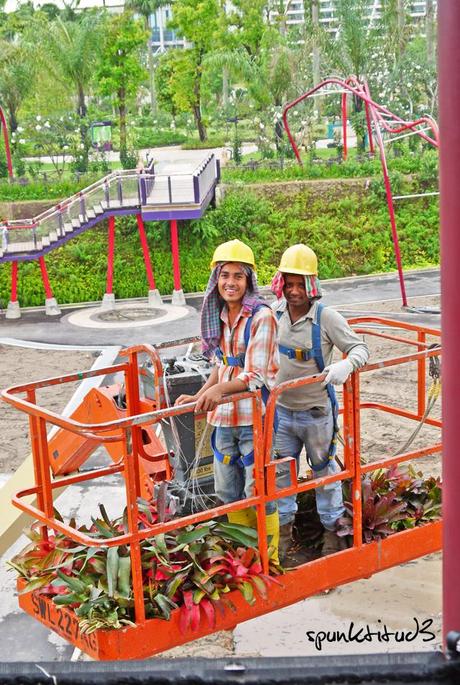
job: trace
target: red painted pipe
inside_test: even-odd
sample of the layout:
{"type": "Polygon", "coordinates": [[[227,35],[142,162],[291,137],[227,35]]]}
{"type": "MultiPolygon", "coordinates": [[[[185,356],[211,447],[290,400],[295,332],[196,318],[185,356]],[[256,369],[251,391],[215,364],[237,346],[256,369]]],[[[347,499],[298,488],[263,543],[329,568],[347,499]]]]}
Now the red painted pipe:
{"type": "Polygon", "coordinates": [[[11,154],[9,142],[8,131],[6,120],[3,111],[0,106],[0,130],[3,125],[3,132],[5,148],[7,163],[8,173],[10,178],[13,178],[13,171],[11,154]]]}
{"type": "Polygon", "coordinates": [[[343,160],[347,159],[348,148],[347,143],[347,93],[342,93],[341,100],[342,125],[343,135],[343,160]]]}
{"type": "MultiPolygon", "coordinates": [[[[390,221],[402,301],[403,306],[407,306],[407,299],[398,238],[391,186],[389,178],[383,142],[380,130],[380,122],[385,129],[394,133],[404,130],[413,129],[420,123],[429,123],[433,132],[433,139],[420,131],[416,131],[419,136],[434,146],[439,147],[437,125],[430,117],[422,117],[414,122],[406,122],[390,112],[384,107],[373,101],[370,96],[367,84],[361,85],[354,76],[345,81],[335,78],[327,79],[285,106],[283,112],[283,123],[291,145],[298,161],[302,166],[302,163],[298,149],[290,130],[287,118],[289,110],[328,84],[333,84],[341,86],[363,100],[366,107],[366,114],[370,114],[374,122],[375,134],[379,148],[390,221]],[[391,129],[381,116],[382,112],[390,115],[395,122],[403,124],[396,129],[391,129]]],[[[344,102],[346,94],[344,93],[341,100],[342,104],[342,119],[344,115],[344,102]]],[[[346,141],[344,141],[344,152],[346,147],[346,141]]]]}
{"type": "MultiPolygon", "coordinates": [[[[301,158],[293,136],[290,130],[287,117],[290,110],[298,104],[329,84],[334,84],[346,89],[366,102],[377,111],[390,115],[394,121],[404,124],[404,130],[409,129],[422,122],[427,123],[433,130],[434,137],[427,136],[424,132],[418,131],[419,136],[434,146],[438,148],[438,143],[436,127],[434,121],[429,117],[422,117],[418,120],[409,124],[397,116],[392,113],[386,108],[372,100],[369,94],[363,88],[354,86],[350,83],[334,77],[325,80],[286,105],[283,110],[282,118],[284,127],[288,136],[291,146],[300,165],[302,165],[301,158]]],[[[355,79],[349,79],[354,83],[355,79]]]]}
{"type": "Polygon", "coordinates": [[[403,271],[402,266],[402,262],[394,208],[393,197],[388,171],[383,140],[374,109],[371,106],[371,114],[374,120],[375,133],[377,142],[380,152],[380,159],[384,180],[384,184],[386,193],[386,197],[390,221],[395,257],[398,273],[402,303],[403,307],[407,306],[407,298],[403,271]]]}
{"type": "Polygon", "coordinates": [[[460,194],[458,190],[458,177],[460,170],[460,130],[458,124],[460,105],[460,3],[456,0],[444,0],[438,4],[438,27],[440,138],[440,183],[442,315],[441,320],[443,352],[442,359],[443,390],[442,399],[443,431],[443,627],[444,638],[450,630],[460,631],[460,530],[459,519],[460,485],[460,469],[458,427],[460,423],[460,407],[458,386],[460,375],[460,358],[458,348],[460,336],[460,324],[458,286],[458,266],[460,262],[460,237],[458,229],[458,220],[460,216],[460,194]]]}
{"type": "Polygon", "coordinates": [[[180,261],[179,260],[179,248],[178,237],[177,220],[171,220],[170,223],[171,245],[173,264],[174,288],[175,291],[181,290],[180,261]]]}
{"type": "Polygon", "coordinates": [[[108,243],[107,266],[106,294],[112,294],[113,290],[113,278],[114,262],[115,240],[115,216],[110,216],[108,220],[108,243]]]}
{"type": "Polygon", "coordinates": [[[365,106],[365,110],[367,127],[369,144],[369,151],[372,153],[376,152],[375,151],[373,137],[371,124],[371,120],[368,103],[366,101],[365,106]]]}
{"type": "Polygon", "coordinates": [[[46,267],[45,261],[43,256],[39,258],[39,262],[40,266],[42,279],[45,291],[46,300],[53,298],[53,293],[50,284],[46,267]]]}
{"type": "Polygon", "coordinates": [[[146,272],[150,290],[156,289],[156,286],[153,272],[147,240],[145,230],[143,219],[141,214],[136,214],[137,222],[139,233],[143,254],[146,272]]]}
{"type": "Polygon", "coordinates": [[[13,261],[11,265],[11,293],[10,302],[17,302],[18,298],[17,297],[17,293],[18,271],[18,265],[17,261],[13,261]]]}

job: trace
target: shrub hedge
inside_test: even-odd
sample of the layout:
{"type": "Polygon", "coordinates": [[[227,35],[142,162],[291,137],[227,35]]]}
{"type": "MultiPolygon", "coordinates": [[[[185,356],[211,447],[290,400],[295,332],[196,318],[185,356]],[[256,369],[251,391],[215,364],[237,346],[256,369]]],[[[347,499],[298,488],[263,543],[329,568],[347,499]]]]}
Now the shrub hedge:
{"type": "MultiPolygon", "coordinates": [[[[216,244],[237,237],[252,245],[257,261],[259,282],[264,285],[270,282],[282,252],[288,245],[297,242],[306,242],[318,253],[321,278],[327,278],[394,270],[395,266],[386,202],[370,189],[365,195],[352,194],[344,198],[317,198],[313,188],[303,188],[294,196],[272,191],[269,199],[241,188],[228,191],[222,204],[216,209],[207,211],[203,220],[179,223],[180,236],[182,287],[189,292],[204,290],[207,283],[210,259],[216,244]]],[[[46,258],[51,283],[58,302],[67,303],[102,299],[105,289],[107,241],[107,226],[101,225],[71,240],[46,258]]],[[[405,201],[397,206],[397,220],[404,268],[420,267],[437,264],[439,259],[438,219],[438,199],[430,197],[405,201]]],[[[116,221],[117,228],[114,273],[114,291],[117,298],[146,296],[148,289],[135,217],[119,217],[116,221]]],[[[164,295],[173,291],[172,267],[168,224],[164,222],[146,224],[146,228],[158,288],[164,295]]],[[[38,262],[19,264],[18,294],[21,306],[43,305],[44,297],[38,262]]],[[[0,271],[0,297],[4,305],[9,299],[9,267],[4,264],[0,271]]]]}

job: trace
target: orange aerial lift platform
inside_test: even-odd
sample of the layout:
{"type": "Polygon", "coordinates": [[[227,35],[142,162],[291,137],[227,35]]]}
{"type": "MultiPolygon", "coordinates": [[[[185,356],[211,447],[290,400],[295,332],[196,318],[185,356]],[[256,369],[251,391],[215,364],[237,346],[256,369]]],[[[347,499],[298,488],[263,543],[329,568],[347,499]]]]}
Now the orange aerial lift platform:
{"type": "MultiPolygon", "coordinates": [[[[131,574],[132,622],[118,629],[84,632],[73,607],[58,607],[49,596],[36,590],[19,594],[20,607],[94,659],[106,660],[146,658],[175,646],[291,604],[327,589],[356,580],[441,549],[441,522],[437,521],[400,532],[370,543],[363,543],[361,486],[363,475],[376,469],[441,453],[441,440],[389,456],[385,454],[371,463],[362,462],[360,425],[362,413],[369,410],[392,414],[417,426],[421,421],[439,431],[441,420],[427,415],[426,385],[427,361],[441,354],[438,330],[380,317],[358,317],[349,321],[356,331],[367,336],[379,336],[393,343],[408,346],[405,354],[378,360],[355,372],[343,387],[342,418],[343,446],[343,469],[335,475],[303,481],[297,479],[294,459],[290,460],[292,486],[280,489],[276,485],[276,462],[270,460],[276,401],[283,391],[300,385],[321,382],[325,376],[321,374],[283,383],[272,391],[263,417],[263,404],[260,391],[241,393],[223,398],[222,403],[248,398],[252,400],[254,424],[255,491],[252,497],[143,527],[139,525],[139,499],[146,494],[145,482],[150,476],[147,464],[156,463],[152,481],[169,480],[171,473],[167,451],[158,440],[154,428],[161,422],[194,410],[194,404],[166,407],[161,390],[161,363],[155,349],[148,345],[132,347],[122,352],[126,360],[111,367],[15,386],[1,392],[3,400],[28,414],[34,463],[35,484],[16,494],[13,504],[36,520],[41,539],[45,543],[54,534],[63,534],[76,544],[95,549],[123,548],[129,550],[131,574]],[[262,575],[267,580],[266,589],[249,604],[238,590],[228,593],[229,602],[206,621],[183,624],[180,610],[172,609],[169,620],[146,617],[141,545],[147,539],[159,539],[170,531],[198,525],[249,507],[256,510],[258,544],[262,575]],[[268,583],[270,565],[265,510],[266,503],[284,496],[309,490],[337,480],[350,482],[353,511],[353,546],[341,552],[317,559],[281,574],[268,583]],[[65,523],[54,512],[53,493],[58,488],[103,478],[119,473],[124,477],[126,498],[126,527],[111,537],[96,537],[65,523]],[[36,390],[87,377],[123,373],[126,390],[126,411],[113,417],[113,397],[108,393],[92,394],[83,410],[68,419],[36,405],[36,390]],[[417,409],[360,400],[360,385],[365,375],[393,367],[403,368],[416,365],[417,409]],[[105,445],[114,463],[88,472],[64,475],[53,481],[53,474],[78,467],[94,445],[105,445]],[[139,354],[148,355],[156,371],[155,400],[149,404],[140,395],[139,354]],[[58,437],[47,440],[47,423],[54,425],[70,436],[63,451],[58,437]],[[155,437],[154,447],[146,443],[146,435],[155,437]],[[25,500],[31,495],[36,495],[36,506],[25,500]],[[58,452],[62,459],[54,460],[53,449],[58,452]]],[[[20,578],[18,584],[21,591],[25,584],[20,578]]]]}

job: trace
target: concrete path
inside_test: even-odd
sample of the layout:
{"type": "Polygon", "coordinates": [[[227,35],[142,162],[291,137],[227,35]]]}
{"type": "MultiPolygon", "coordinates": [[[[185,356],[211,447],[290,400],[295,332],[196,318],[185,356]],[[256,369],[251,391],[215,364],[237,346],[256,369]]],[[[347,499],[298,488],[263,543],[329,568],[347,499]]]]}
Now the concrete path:
{"type": "MultiPolygon", "coordinates": [[[[214,153],[218,159],[226,158],[226,147],[212,148],[193,150],[184,150],[178,145],[169,146],[150,148],[146,148],[139,151],[141,159],[145,162],[152,159],[156,161],[155,169],[157,173],[168,173],[174,171],[178,172],[192,170],[202,162],[209,154],[214,153]]],[[[242,146],[242,154],[249,154],[257,150],[257,146],[253,143],[244,143],[242,146]]],[[[119,152],[115,151],[107,151],[106,156],[108,161],[113,162],[119,162],[119,152]]],[[[41,156],[40,161],[44,163],[52,163],[51,157],[47,156],[41,156]]],[[[37,156],[23,159],[26,161],[33,162],[38,160],[37,156]]],[[[66,164],[73,160],[72,155],[67,155],[65,158],[66,164]]]]}
{"type": "MultiPolygon", "coordinates": [[[[120,345],[127,346],[145,342],[156,344],[199,335],[199,312],[202,300],[202,293],[186,295],[186,307],[175,307],[176,315],[168,315],[170,298],[164,297],[165,307],[150,311],[145,300],[138,299],[122,302],[124,309],[119,312],[118,321],[112,320],[118,316],[101,312],[97,303],[90,306],[64,305],[60,316],[46,316],[42,308],[23,309],[21,319],[12,320],[0,315],[0,339],[12,338],[35,342],[80,345],[120,345]]],[[[356,306],[362,306],[363,313],[371,311],[373,303],[384,300],[401,301],[397,274],[391,273],[377,276],[355,277],[322,281],[324,293],[323,302],[328,305],[332,305],[344,312],[352,305],[356,316],[356,306]]],[[[405,276],[407,293],[409,298],[440,294],[440,279],[439,268],[406,272],[405,276]]],[[[402,310],[394,316],[436,327],[440,322],[440,315],[406,311],[402,310]]],[[[273,294],[267,289],[263,289],[268,299],[273,299],[273,294]]]]}

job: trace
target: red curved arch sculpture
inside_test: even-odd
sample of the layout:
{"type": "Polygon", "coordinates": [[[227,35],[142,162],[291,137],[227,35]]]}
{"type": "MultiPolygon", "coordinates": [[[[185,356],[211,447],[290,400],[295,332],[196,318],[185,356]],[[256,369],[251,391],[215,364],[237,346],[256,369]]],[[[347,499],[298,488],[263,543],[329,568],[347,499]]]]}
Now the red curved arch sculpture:
{"type": "MultiPolygon", "coordinates": [[[[351,76],[345,80],[334,77],[330,77],[286,105],[283,111],[283,123],[291,145],[298,161],[301,166],[302,162],[297,146],[290,129],[287,117],[289,111],[298,104],[326,86],[331,85],[340,86],[342,90],[341,105],[344,149],[343,154],[345,160],[347,155],[347,136],[346,132],[347,114],[346,97],[348,92],[364,101],[370,150],[374,153],[374,134],[379,148],[391,228],[393,244],[399,279],[402,302],[403,306],[407,308],[407,300],[394,207],[393,197],[381,131],[381,128],[395,134],[410,130],[435,147],[439,147],[439,137],[437,124],[430,116],[424,116],[414,121],[408,122],[395,115],[386,108],[372,100],[367,83],[358,81],[357,77],[351,76]],[[432,136],[425,134],[423,130],[416,128],[423,124],[428,125],[432,132],[432,136]],[[384,115],[396,123],[396,127],[390,126],[384,115]],[[372,122],[375,126],[372,131],[372,122]]],[[[330,95],[338,91],[330,91],[330,95]]]]}

